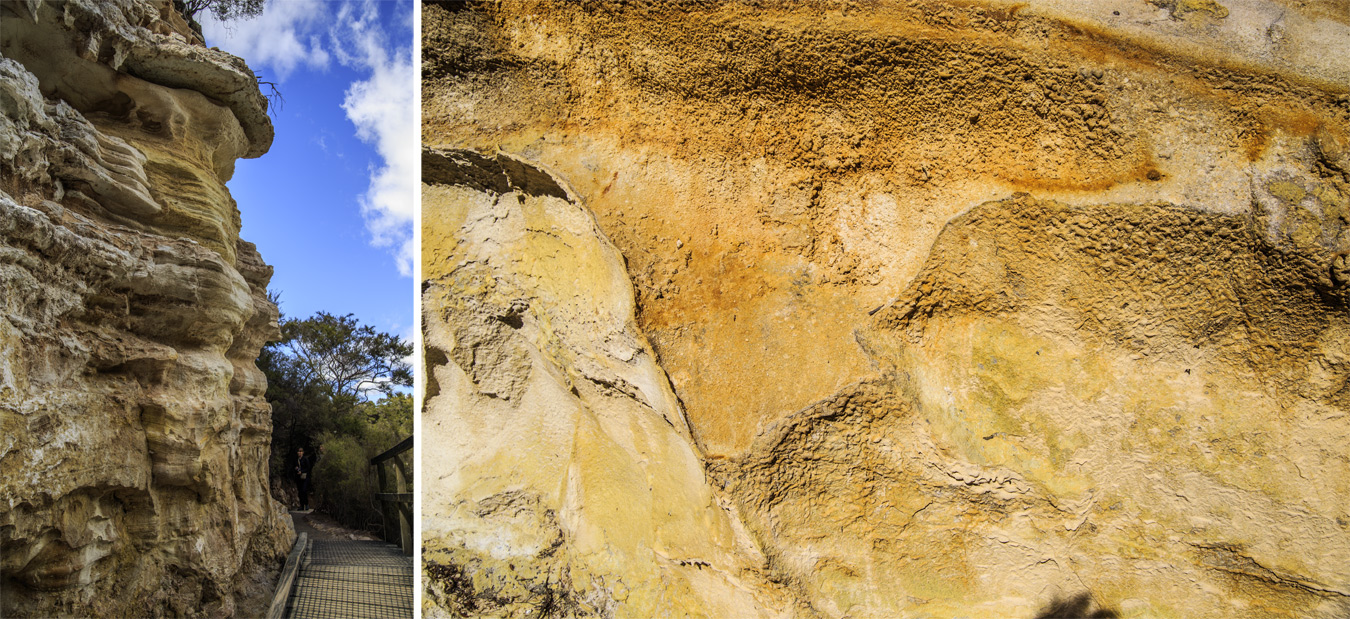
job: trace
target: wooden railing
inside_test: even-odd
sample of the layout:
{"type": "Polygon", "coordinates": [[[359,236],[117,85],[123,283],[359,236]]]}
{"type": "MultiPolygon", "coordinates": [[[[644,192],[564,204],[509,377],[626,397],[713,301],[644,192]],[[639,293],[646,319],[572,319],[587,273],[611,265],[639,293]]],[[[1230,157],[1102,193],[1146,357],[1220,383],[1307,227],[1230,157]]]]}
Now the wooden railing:
{"type": "Polygon", "coordinates": [[[384,541],[399,545],[405,554],[411,555],[413,546],[412,514],[413,504],[412,471],[412,456],[413,438],[410,436],[393,447],[370,460],[371,466],[376,467],[378,482],[375,497],[380,504],[384,522],[384,541]]]}
{"type": "Polygon", "coordinates": [[[282,619],[296,580],[296,576],[302,564],[306,561],[309,550],[309,541],[306,533],[301,532],[298,536],[288,557],[280,575],[273,599],[266,615],[266,619],[282,619]]]}

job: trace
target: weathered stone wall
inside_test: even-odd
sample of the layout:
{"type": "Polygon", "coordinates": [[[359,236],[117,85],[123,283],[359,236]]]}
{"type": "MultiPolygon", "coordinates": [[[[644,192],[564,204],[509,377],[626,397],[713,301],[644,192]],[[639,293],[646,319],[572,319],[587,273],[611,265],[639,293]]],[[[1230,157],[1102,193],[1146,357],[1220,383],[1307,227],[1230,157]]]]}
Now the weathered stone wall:
{"type": "Polygon", "coordinates": [[[272,128],[254,76],[240,59],[204,47],[167,2],[143,0],[112,2],[38,1],[0,3],[0,111],[0,428],[0,542],[3,546],[3,606],[5,616],[216,617],[262,612],[238,603],[270,588],[266,574],[294,537],[282,507],[268,496],[266,472],[271,426],[263,376],[253,363],[262,344],[277,333],[277,309],[265,296],[271,271],[251,244],[239,239],[239,213],[225,186],[237,158],[261,156],[271,144],[272,128]]]}
{"type": "Polygon", "coordinates": [[[566,616],[596,612],[643,616],[698,614],[710,608],[716,617],[768,617],[770,607],[787,604],[782,588],[765,581],[756,568],[763,561],[730,505],[720,502],[708,486],[685,419],[664,373],[634,321],[634,299],[622,258],[575,195],[544,170],[506,155],[485,156],[471,151],[424,152],[423,178],[425,263],[424,306],[428,412],[423,425],[424,440],[437,454],[425,460],[425,501],[436,507],[423,513],[427,616],[566,616]]]}
{"type": "MultiPolygon", "coordinates": [[[[427,5],[424,11],[424,144],[493,160],[527,160],[551,171],[619,252],[637,302],[629,337],[647,340],[676,397],[669,440],[686,436],[706,475],[681,475],[663,496],[691,510],[711,495],[718,520],[626,518],[636,529],[719,541],[724,522],[746,536],[705,562],[752,593],[761,613],[803,617],[1025,617],[1056,613],[1132,617],[1342,617],[1350,614],[1350,59],[1350,2],[1249,0],[1041,2],[495,2],[427,5]]],[[[495,323],[477,312],[431,311],[464,297],[468,279],[447,289],[444,277],[482,267],[524,300],[541,332],[605,333],[575,316],[533,314],[539,287],[593,298],[595,281],[552,266],[585,243],[549,236],[550,224],[514,242],[470,233],[515,218],[510,190],[475,195],[449,176],[427,189],[425,247],[428,366],[440,382],[425,411],[428,427],[454,428],[446,463],[429,462],[426,541],[445,549],[427,569],[440,608],[477,608],[480,615],[524,617],[573,589],[587,592],[564,616],[653,616],[631,600],[663,595],[670,616],[729,617],[712,585],[668,590],[639,574],[695,557],[692,545],[604,566],[571,550],[609,509],[623,511],[656,485],[619,485],[580,512],[557,507],[580,480],[611,469],[571,448],[578,431],[549,430],[587,409],[563,388],[506,399],[497,369],[509,357],[522,369],[565,354],[578,366],[611,354],[564,340],[510,354],[513,338],[471,338],[495,323]],[[555,565],[588,564],[587,579],[536,578],[501,605],[498,561],[534,574],[555,565]],[[505,491],[551,488],[549,528],[497,507],[505,491]],[[551,530],[548,544],[504,532],[551,530]],[[471,530],[438,516],[475,513],[471,530]],[[558,456],[478,459],[483,452],[558,456]]],[[[623,449],[652,471],[686,466],[653,451],[623,449]]],[[[651,427],[628,422],[626,447],[654,440],[651,427]]]]}

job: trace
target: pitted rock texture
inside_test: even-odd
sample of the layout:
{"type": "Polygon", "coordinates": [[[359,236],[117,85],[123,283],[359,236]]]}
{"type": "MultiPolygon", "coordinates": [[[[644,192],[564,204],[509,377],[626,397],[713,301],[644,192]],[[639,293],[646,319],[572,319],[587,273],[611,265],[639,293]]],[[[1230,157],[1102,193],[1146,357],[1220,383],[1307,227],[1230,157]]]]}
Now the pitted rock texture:
{"type": "MultiPolygon", "coordinates": [[[[713,494],[763,557],[759,578],[789,595],[776,609],[803,617],[1032,617],[1065,611],[1128,617],[1340,617],[1350,613],[1350,503],[1350,381],[1347,293],[1350,232],[1350,10],[1344,1],[904,2],[503,2],[428,4],[424,10],[424,143],[434,148],[536,162],[566,184],[621,254],[636,295],[636,328],[671,381],[713,494]]],[[[476,563],[453,560],[440,567],[466,600],[492,597],[476,563]]],[[[544,435],[512,437],[521,451],[559,448],[544,435]]],[[[462,241],[425,238],[427,261],[462,241]]],[[[425,504],[429,512],[467,499],[453,491],[425,504]]],[[[511,260],[518,247],[488,244],[489,259],[511,260]]],[[[503,481],[533,474],[524,467],[492,469],[503,481]]],[[[516,521],[484,512],[480,531],[516,521]]],[[[490,345],[473,359],[506,359],[505,348],[490,345]]],[[[491,383],[492,364],[462,369],[491,383]]],[[[585,523],[557,520],[564,534],[585,523]]],[[[606,613],[637,617],[620,603],[606,613]]],[[[481,616],[526,616],[498,609],[481,616]]]]}
{"type": "Polygon", "coordinates": [[[635,326],[632,288],[620,256],[579,200],[545,171],[510,156],[461,151],[429,151],[423,154],[424,237],[430,250],[424,255],[424,323],[428,391],[423,426],[424,438],[444,455],[426,461],[426,501],[437,506],[423,515],[425,616],[658,616],[664,613],[714,617],[783,617],[784,591],[761,578],[763,559],[736,518],[708,487],[682,411],[650,348],[635,326]]]}
{"type": "Polygon", "coordinates": [[[1021,197],[981,206],[950,223],[935,245],[924,272],[858,338],[885,372],[781,421],[744,456],[714,466],[756,530],[771,531],[780,569],[813,586],[825,615],[1033,616],[1046,590],[1066,599],[1086,591],[1124,616],[1340,616],[1350,609],[1346,507],[1347,367],[1347,292],[1331,285],[1315,254],[1277,250],[1252,218],[1208,215],[1164,204],[1072,207],[1021,197]],[[878,582],[903,583],[893,592],[875,589],[878,582]]]}
{"type": "Polygon", "coordinates": [[[265,292],[272,272],[251,244],[238,238],[239,214],[225,187],[237,158],[264,153],[273,131],[254,76],[238,58],[203,47],[167,2],[130,0],[115,2],[5,2],[0,64],[0,325],[0,470],[0,542],[3,546],[3,607],[5,616],[216,617],[262,613],[256,599],[270,588],[268,576],[294,537],[284,511],[268,494],[266,470],[272,429],[263,376],[253,363],[262,344],[277,334],[277,310],[265,292]]]}

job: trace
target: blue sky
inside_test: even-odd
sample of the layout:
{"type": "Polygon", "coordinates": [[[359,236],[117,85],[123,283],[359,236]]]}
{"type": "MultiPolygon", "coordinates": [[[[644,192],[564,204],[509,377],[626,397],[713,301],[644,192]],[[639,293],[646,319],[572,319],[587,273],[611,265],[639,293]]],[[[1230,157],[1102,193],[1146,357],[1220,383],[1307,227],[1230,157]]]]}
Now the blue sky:
{"type": "Polygon", "coordinates": [[[228,185],[241,211],[243,239],[256,243],[264,259],[276,269],[270,288],[281,293],[282,312],[289,317],[307,317],[321,310],[336,314],[354,313],[362,322],[411,339],[413,330],[412,235],[419,167],[417,163],[416,86],[413,59],[413,2],[365,0],[270,0],[261,18],[218,24],[205,12],[200,16],[207,44],[243,57],[260,79],[275,82],[285,101],[272,115],[277,135],[270,151],[259,159],[240,160],[228,185]]]}

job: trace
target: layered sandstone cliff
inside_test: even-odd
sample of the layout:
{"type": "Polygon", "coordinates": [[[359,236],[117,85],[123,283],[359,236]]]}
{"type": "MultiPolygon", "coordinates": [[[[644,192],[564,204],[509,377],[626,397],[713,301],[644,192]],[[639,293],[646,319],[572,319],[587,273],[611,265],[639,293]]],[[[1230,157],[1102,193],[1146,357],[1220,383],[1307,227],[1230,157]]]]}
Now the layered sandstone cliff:
{"type": "Polygon", "coordinates": [[[1274,0],[1043,2],[489,2],[424,8],[424,143],[428,145],[424,244],[427,369],[435,378],[423,419],[452,457],[426,463],[429,608],[462,616],[945,617],[1342,617],[1350,615],[1350,129],[1350,4],[1274,0]],[[511,166],[548,170],[557,195],[532,194],[511,166]]]}
{"type": "Polygon", "coordinates": [[[268,496],[266,471],[271,426],[263,376],[253,363],[262,344],[276,333],[277,308],[265,295],[271,269],[239,234],[239,213],[225,186],[237,158],[264,154],[272,140],[272,128],[255,77],[239,58],[204,47],[166,0],[34,1],[0,3],[0,111],[0,450],[0,542],[3,546],[3,607],[5,616],[222,617],[258,609],[237,607],[237,600],[268,586],[263,572],[284,553],[293,534],[281,506],[268,496]]]}

